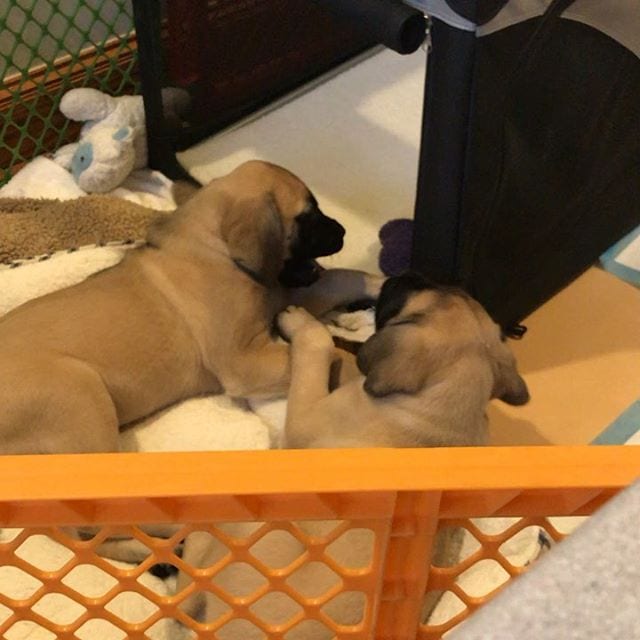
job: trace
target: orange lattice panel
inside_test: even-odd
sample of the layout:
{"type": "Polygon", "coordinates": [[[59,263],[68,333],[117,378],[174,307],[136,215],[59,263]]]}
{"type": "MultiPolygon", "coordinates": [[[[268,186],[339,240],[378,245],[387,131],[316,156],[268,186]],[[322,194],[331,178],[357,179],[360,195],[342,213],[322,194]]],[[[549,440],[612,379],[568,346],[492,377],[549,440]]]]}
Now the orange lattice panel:
{"type": "Polygon", "coordinates": [[[435,640],[457,625],[527,567],[504,551],[518,538],[543,529],[550,545],[564,536],[548,516],[588,515],[640,475],[640,447],[540,447],[467,449],[300,451],[0,457],[0,526],[11,527],[0,532],[0,635],[9,640],[28,637],[90,640],[187,638],[306,640],[313,638],[435,640]],[[431,560],[437,531],[461,530],[472,545],[452,562],[435,567],[431,560]],[[133,538],[145,558],[138,565],[113,562],[103,557],[104,545],[121,536],[133,538]],[[447,620],[428,623],[424,618],[425,595],[436,592],[460,603],[460,610],[447,620]],[[215,557],[190,564],[177,553],[184,540],[196,535],[207,539],[219,551],[215,557]],[[464,578],[482,563],[488,563],[502,575],[502,585],[482,593],[464,578]],[[207,594],[217,612],[212,619],[201,619],[189,606],[197,594],[207,594]],[[181,571],[181,589],[173,576],[163,580],[148,571],[159,563],[181,571]],[[166,539],[149,536],[149,524],[178,523],[166,539]],[[347,600],[352,611],[348,620],[339,617],[347,600]],[[236,587],[233,578],[241,572],[246,574],[236,587]],[[500,519],[501,530],[488,526],[500,519]]]}

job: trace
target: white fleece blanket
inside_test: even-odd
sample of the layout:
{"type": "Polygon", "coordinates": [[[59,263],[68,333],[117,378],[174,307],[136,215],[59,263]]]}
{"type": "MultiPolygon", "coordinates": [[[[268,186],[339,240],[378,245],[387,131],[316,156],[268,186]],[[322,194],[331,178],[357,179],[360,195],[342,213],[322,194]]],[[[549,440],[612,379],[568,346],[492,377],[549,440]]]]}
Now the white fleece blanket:
{"type": "MultiPolygon", "coordinates": [[[[0,197],[9,198],[35,198],[67,200],[87,195],[75,182],[72,175],[53,160],[41,155],[25,166],[5,185],[0,190],[0,197]]],[[[172,182],[159,172],[147,169],[133,171],[120,186],[106,195],[122,198],[140,205],[159,210],[173,210],[176,206],[171,190],[172,182]]]]}

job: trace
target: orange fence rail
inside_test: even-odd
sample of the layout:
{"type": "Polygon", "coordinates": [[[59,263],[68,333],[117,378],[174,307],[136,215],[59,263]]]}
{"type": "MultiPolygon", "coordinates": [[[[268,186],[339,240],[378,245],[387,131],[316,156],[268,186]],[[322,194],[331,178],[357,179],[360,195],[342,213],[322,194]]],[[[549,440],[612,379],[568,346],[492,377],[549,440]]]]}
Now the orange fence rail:
{"type": "Polygon", "coordinates": [[[0,457],[0,526],[7,527],[0,537],[0,636],[12,639],[38,628],[38,638],[234,638],[363,638],[436,640],[495,594],[467,594],[458,578],[477,562],[496,562],[509,580],[526,569],[511,563],[501,552],[504,543],[529,527],[541,527],[557,542],[563,536],[546,517],[590,514],[640,475],[640,447],[469,448],[418,450],[339,450],[0,457]],[[436,532],[446,527],[461,527],[478,542],[476,551],[448,566],[433,566],[430,561],[436,532]],[[192,532],[205,532],[226,548],[224,557],[211,566],[189,566],[175,552],[176,545],[192,532]],[[148,557],[138,566],[115,564],[98,555],[95,547],[112,535],[131,535],[148,549],[148,557]],[[461,611],[445,622],[429,623],[421,618],[426,593],[448,592],[461,602],[461,611]],[[351,567],[335,553],[337,540],[364,531],[370,533],[371,553],[365,566],[351,567]],[[196,621],[184,611],[185,601],[199,590],[216,595],[225,610],[216,620],[196,621]],[[260,546],[273,533],[294,539],[302,551],[276,567],[261,556],[260,546]],[[321,565],[335,580],[324,593],[307,593],[296,586],[296,577],[311,564],[321,565]],[[242,565],[255,574],[258,586],[250,593],[230,593],[223,585],[223,574],[242,565]],[[332,617],[332,602],[359,593],[363,603],[360,619],[346,624],[332,617]],[[147,570],[158,562],[180,568],[189,578],[189,585],[178,593],[169,582],[148,576],[147,570]],[[154,523],[180,523],[180,528],[169,539],[151,538],[141,526],[154,523]],[[474,518],[515,517],[502,532],[486,532],[474,518]],[[223,528],[227,522],[257,522],[250,534],[234,537],[223,528]],[[88,539],[79,539],[66,528],[91,525],[100,529],[88,539]],[[301,523],[320,520],[329,523],[323,532],[310,534],[301,523]],[[73,582],[79,571],[99,577],[89,590],[86,579],[73,582]],[[270,606],[274,597],[288,600],[290,610],[270,606]],[[119,604],[127,598],[135,599],[137,610],[119,604]]]}

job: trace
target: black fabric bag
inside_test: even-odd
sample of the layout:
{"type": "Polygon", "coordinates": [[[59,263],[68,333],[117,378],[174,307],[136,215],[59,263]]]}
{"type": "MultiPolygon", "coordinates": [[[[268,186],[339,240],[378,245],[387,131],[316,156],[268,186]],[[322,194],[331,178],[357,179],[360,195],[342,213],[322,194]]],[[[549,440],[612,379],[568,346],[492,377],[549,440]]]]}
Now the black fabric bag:
{"type": "MultiPolygon", "coordinates": [[[[604,31],[567,17],[567,7],[584,11],[577,2],[548,2],[547,12],[492,31],[481,25],[474,31],[459,28],[434,17],[432,29],[433,48],[428,67],[425,116],[417,201],[413,266],[436,279],[459,283],[475,295],[504,327],[523,318],[596,261],[601,253],[640,222],[640,60],[635,52],[604,31]]],[[[485,15],[495,20],[502,18],[495,1],[485,15]]],[[[623,17],[622,2],[616,0],[614,12],[623,17]]],[[[616,33],[616,21],[605,26],[608,33],[616,33]]],[[[469,2],[465,0],[465,12],[461,17],[469,19],[469,2]]],[[[457,8],[455,0],[447,0],[447,9],[457,8]]],[[[636,0],[629,0],[629,10],[633,11],[636,0]]],[[[501,2],[507,15],[510,3],[501,2]]]]}

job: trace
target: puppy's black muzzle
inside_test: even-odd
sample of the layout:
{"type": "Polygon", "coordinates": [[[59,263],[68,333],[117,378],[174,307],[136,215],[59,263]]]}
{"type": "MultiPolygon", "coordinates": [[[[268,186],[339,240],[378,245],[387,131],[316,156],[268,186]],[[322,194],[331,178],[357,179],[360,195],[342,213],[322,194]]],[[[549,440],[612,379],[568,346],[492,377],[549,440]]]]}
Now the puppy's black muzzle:
{"type": "Polygon", "coordinates": [[[309,286],[318,280],[322,267],[313,259],[295,258],[291,258],[286,260],[278,279],[283,286],[290,288],[309,286]]]}
{"type": "Polygon", "coordinates": [[[291,248],[291,257],[287,260],[279,277],[280,283],[287,287],[302,287],[311,285],[317,280],[322,269],[316,262],[315,258],[331,255],[337,252],[342,248],[345,231],[344,227],[335,220],[323,214],[318,207],[314,206],[311,210],[296,216],[296,238],[291,248]]]}
{"type": "Polygon", "coordinates": [[[290,248],[293,258],[314,258],[331,255],[339,251],[343,246],[345,231],[344,227],[335,220],[323,214],[318,208],[314,207],[313,209],[301,214],[296,217],[297,235],[294,245],[290,248]]]}

